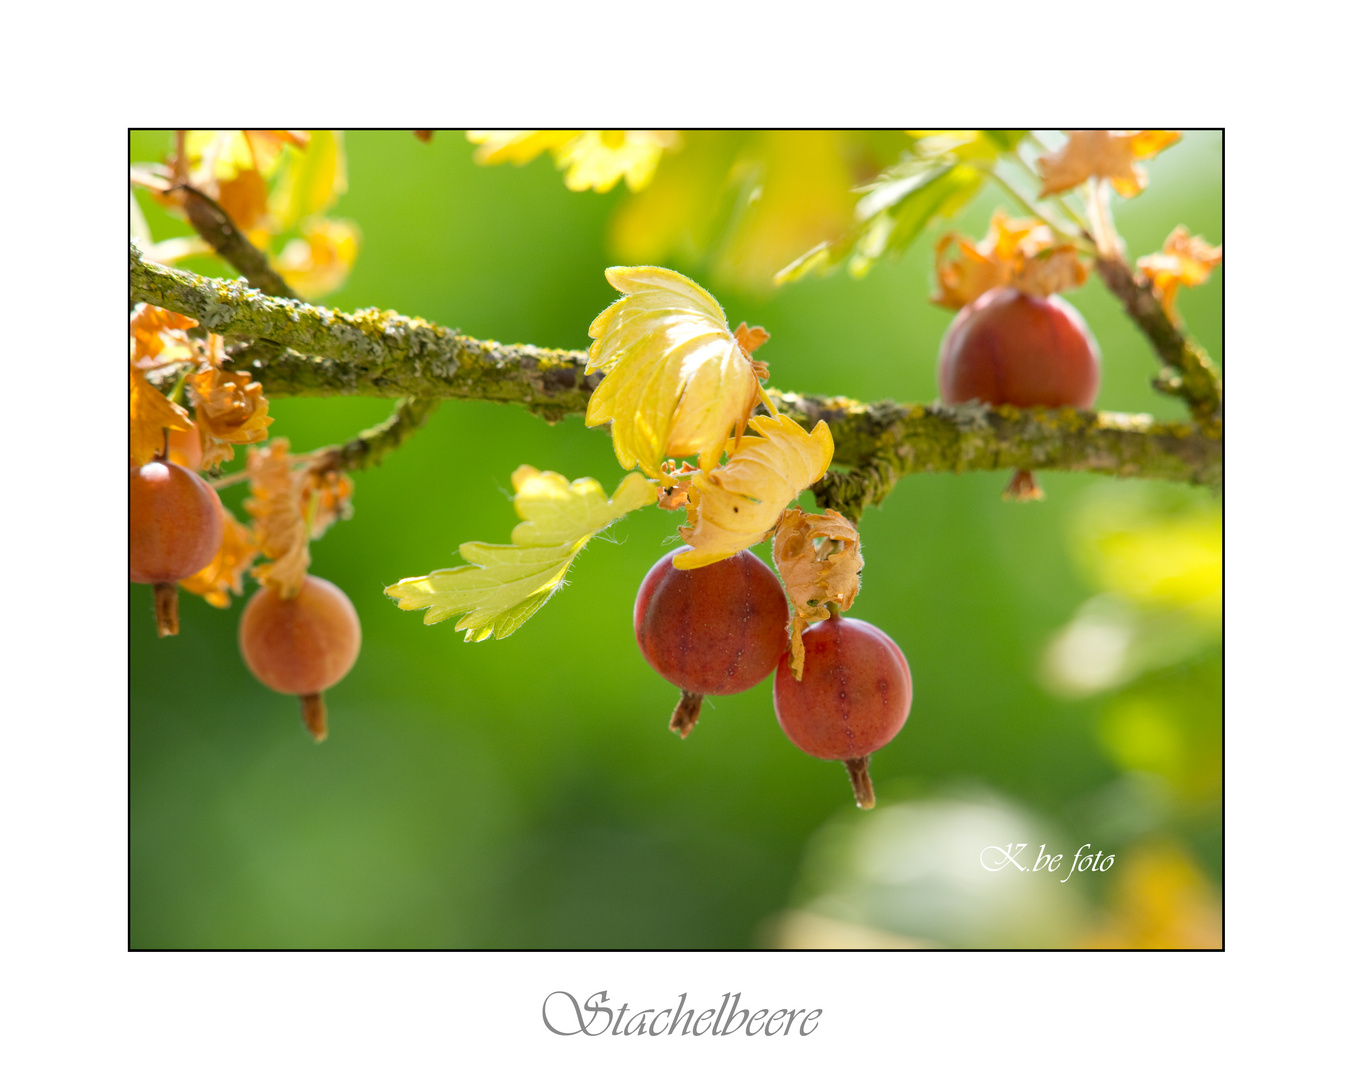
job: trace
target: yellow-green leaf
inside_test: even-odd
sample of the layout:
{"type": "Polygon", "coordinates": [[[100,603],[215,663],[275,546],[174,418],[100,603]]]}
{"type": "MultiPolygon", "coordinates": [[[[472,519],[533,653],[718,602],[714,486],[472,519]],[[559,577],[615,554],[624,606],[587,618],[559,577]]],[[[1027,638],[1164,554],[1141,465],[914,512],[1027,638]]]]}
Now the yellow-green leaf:
{"type": "Polygon", "coordinates": [[[424,623],[430,625],[461,614],[455,629],[465,631],[467,642],[506,637],[523,624],[560,588],[571,562],[593,536],[615,520],[657,500],[657,484],[635,473],[625,477],[609,500],[596,480],[585,478],[569,483],[563,476],[524,465],[513,473],[514,507],[522,520],[512,532],[512,545],[498,545],[473,542],[462,544],[458,552],[468,565],[437,571],[422,577],[404,579],[384,591],[404,610],[424,610],[424,623]]]}
{"type": "Polygon", "coordinates": [[[589,401],[586,422],[590,427],[609,422],[616,456],[625,469],[637,465],[650,477],[658,478],[663,460],[698,455],[700,468],[707,473],[717,465],[730,432],[747,422],[761,388],[751,361],[737,341],[717,300],[695,282],[673,271],[658,267],[611,267],[606,272],[607,280],[624,295],[599,315],[588,330],[593,339],[587,370],[607,373],[589,401]]]}
{"type": "Polygon", "coordinates": [[[692,550],[677,554],[673,564],[679,569],[694,569],[724,559],[763,540],[777,525],[789,503],[824,474],[834,455],[834,443],[827,424],[820,420],[810,434],[787,415],[753,418],[749,424],[755,434],[745,437],[735,451],[730,443],[729,461],[710,473],[695,476],[691,483],[688,508],[688,524],[678,531],[692,550]]]}
{"type": "Polygon", "coordinates": [[[287,162],[286,171],[269,196],[268,208],[277,232],[284,232],[310,216],[321,213],[334,203],[347,189],[346,164],[341,131],[313,130],[303,151],[288,147],[285,152],[287,162]]]}

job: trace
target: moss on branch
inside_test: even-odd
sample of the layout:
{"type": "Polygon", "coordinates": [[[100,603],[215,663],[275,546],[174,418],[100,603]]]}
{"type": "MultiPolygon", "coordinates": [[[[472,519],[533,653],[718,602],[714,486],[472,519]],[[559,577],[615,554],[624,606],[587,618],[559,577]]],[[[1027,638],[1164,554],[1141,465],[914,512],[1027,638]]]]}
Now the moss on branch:
{"type": "MultiPolygon", "coordinates": [[[[271,397],[354,395],[417,398],[392,416],[390,436],[415,428],[436,401],[451,398],[514,402],[551,421],[583,412],[600,375],[584,376],[587,353],[477,340],[417,318],[374,309],[348,313],[265,295],[238,282],[206,278],[144,261],[133,245],[131,256],[131,297],[196,318],[207,329],[229,336],[232,366],[253,373],[271,397]]],[[[809,427],[825,419],[837,444],[834,464],[850,471],[829,473],[815,490],[820,500],[845,512],[881,501],[901,477],[918,472],[962,472],[1019,469],[1093,472],[1122,477],[1153,478],[1219,487],[1223,476],[1223,428],[1210,412],[1194,423],[1161,423],[1148,416],[1071,410],[1022,410],[1009,407],[915,405],[808,396],[769,390],[778,407],[809,427]]]]}
{"type": "Polygon", "coordinates": [[[550,421],[582,411],[600,376],[583,377],[586,354],[474,339],[427,321],[373,308],[348,313],[262,293],[238,280],[212,279],[143,260],[133,244],[130,265],[131,298],[188,315],[208,330],[239,342],[229,351],[234,368],[251,371],[272,396],[320,396],[353,395],[386,397],[457,398],[519,403],[550,421]]]}

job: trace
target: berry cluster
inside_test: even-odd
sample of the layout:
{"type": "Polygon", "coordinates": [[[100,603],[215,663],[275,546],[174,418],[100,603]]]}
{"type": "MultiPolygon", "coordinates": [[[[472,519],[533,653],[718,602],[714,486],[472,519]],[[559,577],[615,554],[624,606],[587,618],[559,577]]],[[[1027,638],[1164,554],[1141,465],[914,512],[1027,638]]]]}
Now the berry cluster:
{"type": "Polygon", "coordinates": [[[663,556],[645,576],[637,596],[634,615],[635,633],[642,654],[658,673],[682,691],[669,727],[685,738],[696,723],[704,694],[733,694],[753,687],[774,672],[774,707],[780,726],[792,743],[811,756],[845,762],[859,807],[873,807],[874,797],[867,767],[869,756],[892,740],[907,719],[912,700],[911,675],[902,650],[884,633],[867,622],[834,614],[809,628],[802,637],[805,654],[802,677],[796,680],[791,667],[788,630],[789,612],[782,586],[772,570],[748,550],[696,570],[677,570],[672,561],[683,548],[663,556]]]}
{"type": "MultiPolygon", "coordinates": [[[[344,592],[328,581],[307,575],[295,596],[284,596],[278,588],[260,587],[246,604],[239,626],[239,648],[250,671],[270,689],[300,696],[304,722],[318,741],[327,735],[322,692],[339,682],[354,665],[360,647],[361,631],[356,609],[344,592]]],[[[201,571],[212,562],[224,542],[225,514],[218,494],[198,474],[170,460],[157,458],[143,466],[131,466],[129,501],[130,581],[154,586],[157,625],[161,638],[179,633],[178,582],[201,571]]]]}

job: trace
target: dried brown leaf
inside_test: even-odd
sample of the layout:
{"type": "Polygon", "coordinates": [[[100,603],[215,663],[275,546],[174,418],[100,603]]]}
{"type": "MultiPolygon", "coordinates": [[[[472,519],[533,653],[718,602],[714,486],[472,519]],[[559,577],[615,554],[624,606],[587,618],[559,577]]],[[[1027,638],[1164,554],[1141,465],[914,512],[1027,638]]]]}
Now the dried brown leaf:
{"type": "Polygon", "coordinates": [[[936,274],[939,292],[931,298],[934,303],[958,310],[992,288],[1013,286],[1031,294],[1043,296],[1077,287],[1088,278],[1088,270],[1079,260],[1075,248],[1069,245],[1055,247],[1052,231],[1037,219],[1010,219],[999,209],[993,213],[988,234],[979,243],[953,233],[942,237],[936,247],[936,274]],[[946,259],[948,249],[956,243],[957,255],[946,259]]]}
{"type": "Polygon", "coordinates": [[[1180,285],[1195,286],[1204,283],[1222,259],[1222,246],[1210,246],[1199,236],[1191,236],[1184,226],[1177,226],[1167,238],[1162,251],[1139,258],[1137,265],[1150,281],[1161,300],[1162,306],[1172,320],[1178,319],[1175,298],[1180,285]]]}
{"type": "Polygon", "coordinates": [[[143,303],[138,305],[130,315],[129,330],[133,346],[132,360],[141,368],[151,368],[191,358],[195,355],[191,341],[183,331],[198,325],[195,320],[171,311],[143,303]]]}
{"type": "Polygon", "coordinates": [[[130,364],[130,433],[129,446],[131,458],[139,467],[167,451],[166,429],[185,431],[192,429],[192,422],[186,410],[172,402],[149,382],[144,373],[134,364],[130,364]]]}
{"type": "Polygon", "coordinates": [[[353,482],[346,472],[330,468],[313,468],[303,473],[300,490],[300,503],[306,519],[309,523],[309,532],[311,540],[320,538],[335,521],[349,519],[353,513],[351,501],[353,492],[353,482]]]}
{"type": "Polygon", "coordinates": [[[208,565],[191,577],[180,581],[179,585],[188,591],[201,596],[210,604],[220,609],[230,605],[230,592],[237,596],[243,595],[243,577],[259,553],[250,529],[234,518],[230,511],[222,509],[225,526],[221,547],[208,565]]]}
{"type": "Polygon", "coordinates": [[[1057,150],[1039,158],[1038,163],[1044,183],[1039,198],[1074,188],[1092,177],[1108,178],[1121,196],[1134,197],[1147,185],[1147,174],[1136,162],[1149,159],[1181,138],[1178,131],[1152,130],[1121,131],[1103,130],[1068,131],[1068,142],[1057,150]]]}
{"type": "Polygon", "coordinates": [[[267,438],[267,429],[273,420],[268,415],[268,403],[260,383],[254,381],[249,373],[224,371],[215,366],[209,366],[188,378],[189,395],[195,407],[197,424],[202,440],[202,468],[209,468],[221,462],[234,459],[234,446],[260,442],[267,438]]]}
{"type": "Polygon", "coordinates": [[[795,507],[785,512],[775,533],[773,556],[793,609],[791,625],[791,667],[796,678],[801,678],[804,656],[801,634],[810,623],[831,617],[831,603],[840,611],[849,610],[858,595],[863,564],[858,531],[851,521],[832,509],[820,514],[807,514],[795,507]]]}
{"type": "Polygon", "coordinates": [[[255,540],[263,556],[274,561],[257,567],[252,572],[259,581],[279,591],[283,598],[290,598],[299,592],[309,565],[308,531],[301,507],[300,493],[301,481],[293,475],[288,439],[278,437],[264,447],[249,450],[247,471],[249,475],[251,496],[244,501],[244,508],[251,516],[255,540]]]}
{"type": "Polygon", "coordinates": [[[1017,253],[1009,281],[1010,285],[1032,295],[1044,297],[1076,288],[1084,284],[1090,271],[1081,260],[1075,246],[1067,244],[1041,251],[1027,257],[1023,252],[1017,253]]]}

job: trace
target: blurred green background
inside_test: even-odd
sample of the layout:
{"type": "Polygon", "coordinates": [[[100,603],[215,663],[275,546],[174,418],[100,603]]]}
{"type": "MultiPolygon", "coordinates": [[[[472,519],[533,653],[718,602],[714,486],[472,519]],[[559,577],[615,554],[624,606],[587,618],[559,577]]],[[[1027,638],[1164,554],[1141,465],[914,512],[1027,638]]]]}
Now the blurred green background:
{"type": "MultiPolygon", "coordinates": [[[[647,667],[632,639],[632,598],[645,571],[674,542],[682,516],[651,509],[622,520],[577,559],[568,586],[509,640],[467,644],[448,622],[431,628],[381,595],[386,584],[456,563],[461,541],[506,542],[514,523],[509,475],[522,463],[614,486],[622,475],[606,437],[573,418],[551,427],[518,408],[450,401],[382,467],[355,475],[355,514],[312,545],[312,572],[338,583],[358,606],[365,640],[356,669],[328,694],[331,738],[317,747],[302,728],[297,703],[255,683],[234,643],[240,599],[223,611],[185,594],[180,637],[156,639],[150,586],[130,585],[130,942],[133,948],[703,948],[946,945],[1219,947],[1221,939],[1221,507],[1215,496],[1164,484],[1045,473],[1045,503],[1006,504],[1001,473],[909,477],[861,522],[865,585],[852,614],[881,626],[907,653],[916,696],[905,730],[871,762],[881,808],[856,811],[842,766],[804,756],[777,729],[768,682],[738,697],[709,699],[693,737],[682,743],[665,726],[678,692],[647,667]],[[1071,854],[1084,843],[1117,857],[1109,871],[1038,880],[980,870],[979,850],[1015,841],[1071,854]]],[[[520,167],[477,165],[463,133],[439,131],[428,144],[402,132],[346,132],[348,189],[331,212],[361,228],[361,249],[345,285],[322,300],[335,308],[386,307],[501,341],[585,349],[589,322],[615,297],[602,270],[632,255],[620,226],[634,195],[568,191],[548,154],[520,167]]],[[[948,227],[981,238],[994,207],[1018,208],[993,190],[858,281],[844,273],[764,290],[729,252],[747,244],[745,230],[711,259],[678,244],[664,262],[713,289],[732,320],[765,325],[772,386],[865,399],[934,400],[936,351],[952,312],[931,306],[933,241],[948,227]]],[[[1222,135],[1195,131],[1147,165],[1151,186],[1114,210],[1132,258],[1157,250],[1176,224],[1221,244],[1222,135]]],[[[1149,388],[1156,366],[1144,340],[1095,278],[1068,297],[1091,323],[1105,358],[1099,407],[1183,419],[1183,407],[1149,388]]],[[[300,451],[343,440],[389,414],[391,401],[273,399],[271,431],[300,451]]],[[[1179,300],[1188,328],[1222,361],[1222,270],[1179,300]]],[[[822,135],[739,133],[740,162],[788,154],[822,135]]],[[[155,241],[189,234],[187,226],[137,194],[155,241]]],[[[133,132],[131,161],[163,161],[173,133],[133,132]]],[[[220,262],[195,257],[185,267],[225,275],[220,262]]],[[[243,489],[222,492],[238,515],[243,489]]]]}

